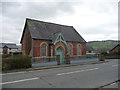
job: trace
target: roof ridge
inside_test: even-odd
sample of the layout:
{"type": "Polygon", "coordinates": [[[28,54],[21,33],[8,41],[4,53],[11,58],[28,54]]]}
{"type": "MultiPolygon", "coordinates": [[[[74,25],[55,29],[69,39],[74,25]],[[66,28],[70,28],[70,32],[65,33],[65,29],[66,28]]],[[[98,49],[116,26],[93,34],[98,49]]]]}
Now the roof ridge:
{"type": "Polygon", "coordinates": [[[34,19],[26,18],[26,20],[30,20],[40,22],[51,24],[62,26],[70,27],[74,27],[73,26],[65,25],[55,23],[43,21],[34,19]]]}

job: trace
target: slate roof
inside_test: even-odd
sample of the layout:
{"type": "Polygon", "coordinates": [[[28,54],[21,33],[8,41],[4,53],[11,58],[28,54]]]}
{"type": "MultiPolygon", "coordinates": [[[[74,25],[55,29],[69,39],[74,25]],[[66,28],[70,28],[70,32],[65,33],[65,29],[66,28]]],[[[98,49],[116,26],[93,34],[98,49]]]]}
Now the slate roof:
{"type": "Polygon", "coordinates": [[[12,48],[17,49],[18,48],[16,44],[10,43],[0,43],[0,47],[3,48],[5,46],[9,47],[7,48],[12,48]]]}
{"type": "Polygon", "coordinates": [[[41,21],[30,19],[27,18],[26,21],[26,25],[27,25],[29,30],[30,30],[31,37],[34,39],[39,39],[50,40],[54,40],[56,36],[56,33],[61,32],[64,37],[65,41],[79,42],[83,42],[86,43],[86,42],[82,37],[73,27],[73,26],[60,25],[58,24],[47,22],[41,21]]]}

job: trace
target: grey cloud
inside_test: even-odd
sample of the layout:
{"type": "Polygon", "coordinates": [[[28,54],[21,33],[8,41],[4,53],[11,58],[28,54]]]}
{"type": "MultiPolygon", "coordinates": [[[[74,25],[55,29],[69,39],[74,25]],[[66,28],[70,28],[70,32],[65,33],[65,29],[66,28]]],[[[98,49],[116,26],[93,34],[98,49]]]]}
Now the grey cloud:
{"type": "MultiPolygon", "coordinates": [[[[58,3],[54,2],[42,3],[41,2],[37,3],[27,2],[29,3],[13,2],[3,2],[2,5],[2,16],[3,16],[2,20],[3,26],[2,30],[3,34],[3,41],[8,42],[8,41],[12,42],[19,43],[22,32],[23,27],[25,18],[30,18],[41,19],[45,19],[45,20],[50,18],[54,18],[53,19],[59,15],[59,11],[62,12],[70,14],[71,12],[71,15],[74,11],[73,7],[71,6],[76,5],[71,3],[65,2],[67,3],[56,2],[58,3]]],[[[1,16],[1,12],[0,14],[1,16]]]]}
{"type": "Polygon", "coordinates": [[[97,0],[99,1],[87,2],[83,3],[83,6],[86,7],[87,7],[94,11],[101,13],[107,13],[111,11],[112,8],[113,10],[116,9],[117,5],[117,1],[110,0],[106,1],[108,0],[103,1],[101,0],[97,0]]]}
{"type": "Polygon", "coordinates": [[[55,3],[57,2],[49,2],[45,3],[41,2],[37,3],[27,2],[28,3],[23,2],[25,3],[22,3],[18,2],[20,3],[9,2],[5,2],[3,3],[2,4],[2,11],[3,11],[2,15],[4,16],[3,19],[3,23],[5,22],[14,23],[12,24],[16,23],[21,24],[24,22],[22,21],[26,19],[24,18],[31,18],[42,19],[46,19],[53,18],[53,19],[58,16],[61,15],[62,11],[63,12],[70,14],[74,13],[74,10],[72,6],[76,4],[69,3],[71,2],[67,3],[69,2],[63,3],[59,2],[55,3]],[[61,11],[61,13],[58,12],[61,11]]]}
{"type": "MultiPolygon", "coordinates": [[[[91,2],[92,3],[76,2],[5,2],[0,5],[0,10],[2,5],[2,13],[0,13],[0,17],[1,15],[3,16],[2,21],[3,19],[3,24],[7,26],[4,26],[3,29],[3,41],[8,41],[18,43],[20,42],[21,35],[23,30],[24,22],[25,18],[31,18],[43,20],[50,20],[48,19],[54,20],[58,18],[56,17],[62,17],[63,13],[70,15],[76,14],[75,13],[74,6],[84,7],[89,8],[97,13],[109,13],[111,9],[114,10],[113,5],[110,4],[112,3],[108,3],[104,4],[104,2],[97,3],[91,2]],[[111,7],[112,5],[113,7],[111,7]]],[[[101,34],[105,34],[106,36],[112,32],[107,32],[107,34],[104,32],[106,32],[105,29],[106,25],[108,28],[110,25],[111,29],[112,27],[116,27],[116,20],[114,17],[110,22],[104,25],[102,25],[98,27],[87,28],[87,24],[85,29],[78,26],[76,29],[80,34],[96,34],[100,33],[101,34]]],[[[117,16],[116,15],[112,16],[113,17],[117,16]]],[[[89,17],[89,14],[88,15],[89,17]]]]}
{"type": "Polygon", "coordinates": [[[111,30],[109,30],[109,28],[115,28],[116,26],[113,25],[113,26],[112,25],[109,25],[109,26],[107,24],[106,25],[101,25],[96,27],[79,27],[76,29],[79,30],[79,33],[83,32],[83,34],[103,34],[103,35],[106,35],[106,36],[112,33],[116,33],[117,31],[114,31],[113,29],[111,33],[111,30]],[[108,28],[106,29],[106,27],[108,28]],[[108,27],[109,27],[109,28],[108,27]]]}
{"type": "Polygon", "coordinates": [[[10,10],[8,9],[12,9],[13,7],[13,9],[21,6],[21,4],[17,2],[2,2],[3,13],[4,13],[8,11],[10,10]]]}
{"type": "MultiPolygon", "coordinates": [[[[103,32],[105,32],[105,30],[103,28],[99,28],[99,27],[92,27],[92,28],[83,28],[83,29],[81,28],[80,29],[84,30],[82,32],[84,32],[83,34],[98,34],[99,33],[99,34],[103,34],[103,32]]],[[[104,33],[105,34],[105,33],[104,33]]]]}
{"type": "Polygon", "coordinates": [[[3,24],[2,38],[2,40],[5,42],[9,42],[7,41],[11,42],[18,43],[21,41],[19,40],[20,38],[22,30],[21,27],[19,28],[20,27],[10,26],[15,24],[9,24],[6,28],[3,24]]]}
{"type": "Polygon", "coordinates": [[[3,3],[3,15],[7,17],[14,18],[14,17],[19,18],[30,17],[28,16],[34,17],[45,18],[49,18],[53,17],[52,18],[57,16],[58,15],[58,11],[61,11],[67,13],[73,13],[74,11],[72,7],[73,4],[71,3],[67,3],[69,2],[64,3],[56,2],[58,3],[53,2],[41,3],[43,2],[35,3],[30,3],[32,2],[24,3],[26,2],[22,3],[16,3],[10,2],[8,3],[3,3]]]}
{"type": "Polygon", "coordinates": [[[19,3],[12,2],[14,3],[8,2],[2,2],[2,15],[8,17],[15,17],[17,14],[14,12],[20,12],[16,9],[18,8],[22,5],[19,3]]]}

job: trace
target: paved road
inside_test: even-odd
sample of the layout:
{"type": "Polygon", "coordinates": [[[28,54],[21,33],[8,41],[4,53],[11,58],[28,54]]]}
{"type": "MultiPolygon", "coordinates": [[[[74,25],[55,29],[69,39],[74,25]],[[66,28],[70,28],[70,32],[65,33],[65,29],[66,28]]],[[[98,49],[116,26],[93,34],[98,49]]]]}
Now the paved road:
{"type": "MultiPolygon", "coordinates": [[[[42,70],[28,71],[24,72],[20,72],[4,74],[2,75],[3,77],[3,81],[4,82],[0,83],[1,86],[2,84],[3,88],[97,88],[104,85],[108,84],[117,80],[118,80],[118,60],[110,60],[110,62],[108,62],[100,64],[84,65],[83,67],[82,65],[69,67],[55,68],[42,70]]],[[[116,87],[117,89],[117,86],[116,87]]]]}

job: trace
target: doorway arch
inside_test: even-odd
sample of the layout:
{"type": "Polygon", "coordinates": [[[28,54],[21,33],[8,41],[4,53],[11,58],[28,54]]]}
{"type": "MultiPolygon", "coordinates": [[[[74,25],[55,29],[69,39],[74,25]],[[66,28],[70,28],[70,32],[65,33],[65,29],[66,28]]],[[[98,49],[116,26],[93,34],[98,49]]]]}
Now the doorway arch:
{"type": "Polygon", "coordinates": [[[64,51],[63,46],[62,48],[61,46],[57,48],[56,51],[56,55],[60,55],[60,64],[63,64],[64,62],[64,51]]]}

